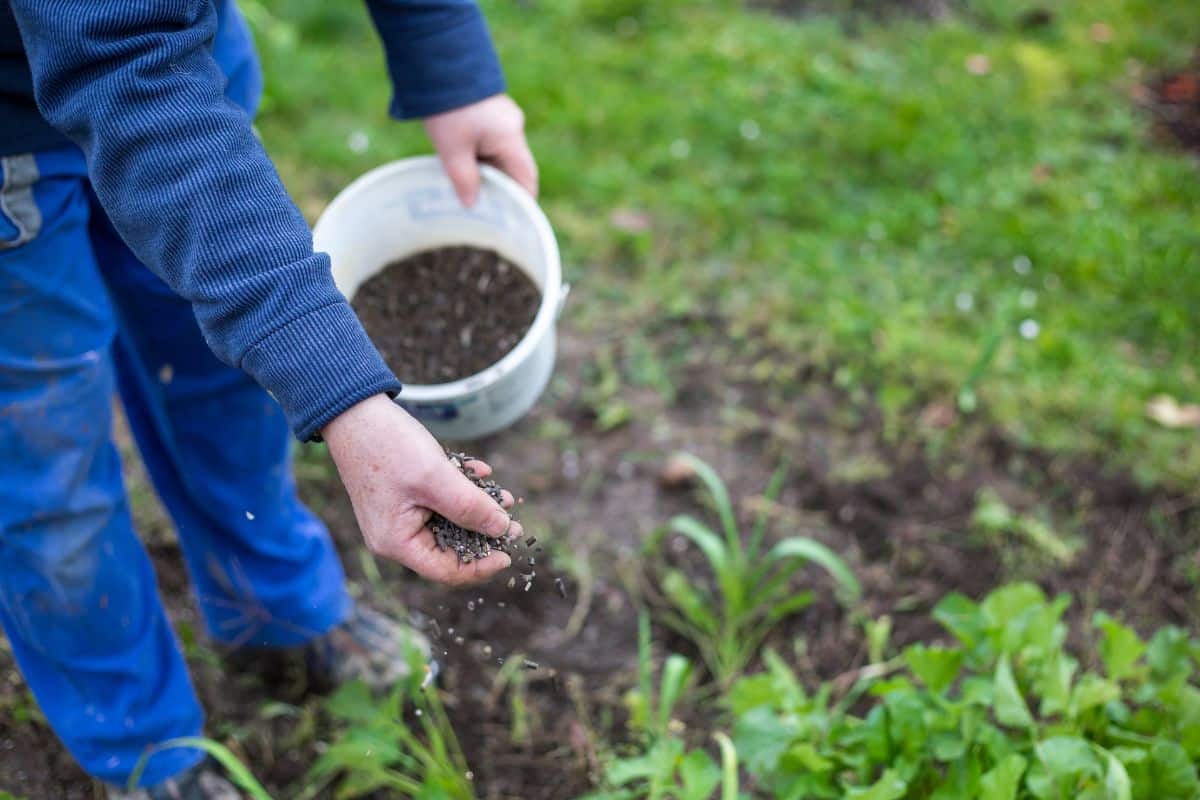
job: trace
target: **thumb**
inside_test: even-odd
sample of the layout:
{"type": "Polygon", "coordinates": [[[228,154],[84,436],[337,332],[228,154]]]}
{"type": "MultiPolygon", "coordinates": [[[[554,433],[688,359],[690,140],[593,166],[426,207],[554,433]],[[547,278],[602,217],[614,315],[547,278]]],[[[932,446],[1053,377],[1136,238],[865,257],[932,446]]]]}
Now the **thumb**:
{"type": "Polygon", "coordinates": [[[484,491],[447,463],[447,469],[435,479],[439,489],[429,498],[428,507],[452,522],[466,529],[478,532],[493,538],[505,536],[518,537],[524,533],[520,523],[512,519],[504,509],[484,491]]]}
{"type": "Polygon", "coordinates": [[[468,147],[460,147],[453,150],[440,154],[443,166],[453,186],[458,197],[464,206],[469,207],[473,206],[477,197],[480,181],[480,172],[474,150],[468,147]]]}

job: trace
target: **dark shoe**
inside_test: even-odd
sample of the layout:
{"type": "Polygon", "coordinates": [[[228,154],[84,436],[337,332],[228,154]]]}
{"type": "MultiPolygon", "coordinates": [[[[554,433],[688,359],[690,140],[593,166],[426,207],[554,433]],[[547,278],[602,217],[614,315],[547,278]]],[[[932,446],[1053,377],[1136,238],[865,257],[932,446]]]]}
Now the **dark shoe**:
{"type": "Polygon", "coordinates": [[[222,776],[216,764],[211,759],[206,759],[195,766],[174,776],[165,782],[154,786],[129,790],[108,786],[106,794],[108,800],[242,800],[243,797],[233,785],[222,776]]]}
{"type": "Polygon", "coordinates": [[[356,605],[351,617],[328,632],[306,644],[304,650],[311,679],[316,683],[333,688],[359,679],[374,691],[388,691],[398,682],[410,677],[416,671],[425,671],[422,680],[436,675],[436,663],[430,661],[430,645],[425,636],[409,626],[394,620],[360,603],[356,605]]]}

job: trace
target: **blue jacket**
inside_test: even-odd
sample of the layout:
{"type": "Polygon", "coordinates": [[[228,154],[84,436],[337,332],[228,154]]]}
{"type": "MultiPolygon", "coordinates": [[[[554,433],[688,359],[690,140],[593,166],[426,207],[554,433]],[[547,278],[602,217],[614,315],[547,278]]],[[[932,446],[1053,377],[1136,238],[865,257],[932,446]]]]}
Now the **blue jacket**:
{"type": "MultiPolygon", "coordinates": [[[[0,7],[0,150],[4,154],[41,149],[70,140],[84,150],[93,187],[118,232],[141,260],[191,303],[206,340],[219,358],[248,372],[279,401],[298,437],[311,439],[326,422],[362,398],[400,388],[332,280],[328,255],[313,252],[311,234],[252,131],[248,113],[226,97],[226,81],[242,80],[252,92],[258,79],[248,34],[230,0],[59,0],[11,0],[0,7]],[[214,57],[215,49],[225,67],[242,64],[227,75],[214,57]]],[[[398,118],[422,117],[458,107],[504,91],[504,80],[482,16],[473,0],[366,0],[383,42],[394,89],[391,113],[398,118]]]]}

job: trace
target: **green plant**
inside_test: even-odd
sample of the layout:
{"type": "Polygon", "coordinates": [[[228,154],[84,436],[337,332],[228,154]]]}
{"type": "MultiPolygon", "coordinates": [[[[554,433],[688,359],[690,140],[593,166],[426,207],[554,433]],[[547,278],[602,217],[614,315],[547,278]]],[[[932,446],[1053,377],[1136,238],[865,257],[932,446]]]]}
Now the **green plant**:
{"type": "Polygon", "coordinates": [[[688,749],[683,736],[683,726],[672,717],[675,708],[686,692],[692,675],[692,664],[682,656],[673,653],[664,660],[657,690],[654,683],[649,617],[643,613],[639,618],[638,687],[629,693],[630,726],[641,741],[636,755],[609,760],[605,770],[604,781],[606,788],[587,796],[584,800],[660,800],[667,797],[676,800],[708,800],[720,785],[722,800],[736,800],[738,793],[738,762],[734,743],[724,734],[719,732],[712,735],[720,750],[720,765],[703,749],[688,749]]]}
{"type": "MultiPolygon", "coordinates": [[[[696,585],[681,569],[663,565],[658,570],[659,588],[666,603],[659,619],[694,643],[719,684],[727,687],[753,658],[772,626],[807,607],[813,600],[812,591],[795,591],[793,577],[809,563],[817,564],[832,576],[843,600],[855,600],[861,591],[857,580],[843,560],[818,541],[802,537],[789,537],[768,546],[765,540],[769,508],[759,509],[751,533],[743,540],[729,494],[722,480],[710,466],[691,455],[680,455],[680,462],[692,470],[706,488],[720,523],[720,534],[694,517],[682,515],[671,520],[668,530],[684,536],[701,551],[712,574],[714,586],[696,585]]],[[[786,470],[777,470],[765,491],[766,507],[772,504],[782,487],[786,470]]],[[[661,549],[662,536],[651,542],[652,551],[661,549]]]]}
{"type": "Polygon", "coordinates": [[[982,800],[1162,800],[1200,797],[1200,689],[1193,678],[1200,659],[1200,645],[1177,628],[1163,628],[1146,644],[1129,628],[1101,613],[1094,620],[1101,671],[1089,670],[1066,650],[1065,597],[1048,600],[1035,585],[1016,584],[999,589],[977,604],[958,594],[945,597],[933,614],[958,641],[952,646],[915,644],[902,653],[890,678],[877,671],[835,705],[828,685],[809,695],[780,658],[768,656],[766,672],[738,681],[729,697],[738,749],[747,755],[743,764],[767,796],[778,798],[833,798],[982,800]],[[850,701],[868,695],[876,700],[864,717],[845,712],[850,701]]]}
{"type": "Polygon", "coordinates": [[[997,551],[1007,558],[1014,559],[1029,555],[1031,551],[1036,555],[1060,565],[1070,565],[1082,544],[1078,539],[1063,537],[1043,520],[1036,516],[1018,513],[1011,509],[993,489],[985,488],[979,492],[971,519],[971,526],[983,536],[991,540],[997,551]],[[1008,537],[1016,539],[1019,547],[1011,547],[1003,540],[1008,537]]]}
{"type": "Polygon", "coordinates": [[[150,756],[164,750],[182,748],[200,749],[208,754],[222,766],[236,785],[248,793],[255,800],[272,800],[271,796],[257,780],[248,767],[224,745],[212,739],[201,737],[179,737],[164,742],[148,750],[141,758],[131,774],[127,786],[131,789],[136,788],[150,756]]]}
{"type": "Polygon", "coordinates": [[[340,735],[318,758],[307,775],[308,790],[301,797],[313,798],[332,781],[337,780],[336,798],[365,797],[380,790],[423,800],[466,800],[475,797],[468,766],[435,688],[422,689],[409,684],[398,685],[382,702],[359,681],[340,688],[326,703],[326,710],[343,729],[340,735]]]}

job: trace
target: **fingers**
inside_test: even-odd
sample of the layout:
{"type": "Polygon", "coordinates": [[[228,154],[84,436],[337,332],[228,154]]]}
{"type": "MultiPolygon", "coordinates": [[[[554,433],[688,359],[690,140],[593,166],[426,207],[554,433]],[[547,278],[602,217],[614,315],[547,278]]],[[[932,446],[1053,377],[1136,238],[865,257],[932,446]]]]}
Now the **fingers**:
{"type": "Polygon", "coordinates": [[[503,146],[488,154],[488,160],[512,178],[536,198],[538,191],[538,172],[536,163],[524,135],[517,135],[506,138],[503,146]]]}
{"type": "Polygon", "coordinates": [[[473,475],[479,478],[487,478],[492,472],[490,465],[483,461],[473,458],[462,463],[463,467],[473,475]]]}
{"type": "Polygon", "coordinates": [[[510,517],[508,513],[485,492],[474,484],[447,462],[444,470],[439,469],[437,475],[429,486],[430,493],[426,502],[427,507],[440,514],[450,521],[464,528],[495,538],[506,536],[520,536],[523,532],[521,525],[510,517]]]}
{"type": "Polygon", "coordinates": [[[480,173],[474,148],[459,146],[441,153],[441,159],[444,167],[458,197],[465,207],[473,207],[478,195],[480,180],[480,173]]]}
{"type": "Polygon", "coordinates": [[[423,577],[448,586],[464,586],[478,583],[488,580],[511,565],[511,558],[505,553],[494,551],[484,558],[464,564],[459,561],[457,554],[439,550],[434,546],[431,532],[429,537],[422,536],[421,540],[428,542],[428,547],[414,547],[407,550],[399,561],[423,577]]]}

